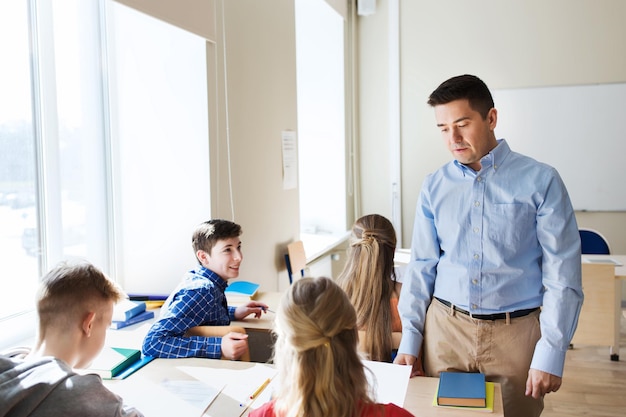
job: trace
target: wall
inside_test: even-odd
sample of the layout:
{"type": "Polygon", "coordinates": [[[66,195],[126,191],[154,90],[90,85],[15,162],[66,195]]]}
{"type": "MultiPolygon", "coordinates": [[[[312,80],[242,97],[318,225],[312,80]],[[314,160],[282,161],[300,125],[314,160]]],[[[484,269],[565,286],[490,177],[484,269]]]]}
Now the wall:
{"type": "Polygon", "coordinates": [[[211,163],[210,178],[198,178],[197,192],[213,192],[211,216],[232,219],[243,226],[242,245],[245,258],[240,271],[240,278],[259,282],[264,290],[276,290],[280,280],[287,280],[283,257],[287,243],[298,238],[299,231],[297,190],[282,190],[282,163],[281,130],[297,129],[296,106],[294,0],[265,0],[209,1],[187,0],[174,2],[146,0],[117,0],[143,12],[207,38],[209,106],[209,148],[211,163]]]}
{"type": "MultiPolygon", "coordinates": [[[[403,0],[378,0],[376,14],[359,18],[360,56],[361,119],[362,201],[363,213],[376,212],[390,216],[390,190],[386,150],[389,146],[385,138],[388,105],[386,87],[388,13],[390,1],[400,1],[400,41],[402,169],[402,216],[403,246],[410,245],[415,205],[423,177],[451,159],[436,130],[432,109],[426,105],[427,96],[440,83],[451,76],[466,73],[478,74],[493,89],[501,89],[625,82],[626,78],[626,3],[619,0],[596,1],[590,0],[530,0],[523,2],[445,0],[434,2],[403,0]]],[[[614,253],[626,253],[626,212],[577,212],[579,226],[599,229],[610,240],[614,253]]],[[[575,161],[584,170],[586,161],[575,161]]],[[[611,152],[611,149],[598,149],[598,152],[611,152]]]]}
{"type": "MultiPolygon", "coordinates": [[[[283,258],[288,243],[299,238],[299,210],[297,189],[283,190],[281,133],[284,129],[297,131],[295,24],[294,0],[274,0],[261,2],[254,0],[223,1],[226,6],[226,50],[229,120],[231,144],[232,182],[235,217],[244,229],[243,241],[246,259],[240,276],[261,283],[264,289],[275,290],[279,280],[288,281],[283,258]]],[[[228,205],[221,199],[218,203],[217,214],[228,216],[228,205]]],[[[222,183],[227,182],[222,170],[220,177],[222,183]]]]}

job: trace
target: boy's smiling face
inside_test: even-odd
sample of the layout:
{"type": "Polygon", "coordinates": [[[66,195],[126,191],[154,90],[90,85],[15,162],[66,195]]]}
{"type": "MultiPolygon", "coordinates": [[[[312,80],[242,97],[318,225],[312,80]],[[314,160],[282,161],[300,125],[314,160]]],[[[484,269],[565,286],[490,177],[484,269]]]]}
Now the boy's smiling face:
{"type": "Polygon", "coordinates": [[[200,249],[197,254],[198,258],[203,266],[218,274],[223,280],[227,281],[230,279],[237,278],[239,274],[239,268],[243,258],[241,250],[241,242],[238,236],[217,241],[213,247],[210,254],[200,249]]]}

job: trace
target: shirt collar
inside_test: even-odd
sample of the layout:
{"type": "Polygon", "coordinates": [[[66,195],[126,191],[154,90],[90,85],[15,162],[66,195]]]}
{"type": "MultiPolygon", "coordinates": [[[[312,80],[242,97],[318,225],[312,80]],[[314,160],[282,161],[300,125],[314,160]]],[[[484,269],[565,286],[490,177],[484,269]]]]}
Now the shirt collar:
{"type": "MultiPolygon", "coordinates": [[[[502,162],[511,151],[505,139],[497,139],[498,145],[480,160],[481,164],[481,171],[491,167],[496,171],[499,169],[502,162]]],[[[465,174],[469,172],[474,172],[472,169],[454,159],[454,164],[465,174]]]]}
{"type": "Polygon", "coordinates": [[[197,268],[197,273],[208,279],[220,288],[220,289],[225,290],[228,285],[228,283],[217,274],[211,270],[201,265],[197,268]]]}

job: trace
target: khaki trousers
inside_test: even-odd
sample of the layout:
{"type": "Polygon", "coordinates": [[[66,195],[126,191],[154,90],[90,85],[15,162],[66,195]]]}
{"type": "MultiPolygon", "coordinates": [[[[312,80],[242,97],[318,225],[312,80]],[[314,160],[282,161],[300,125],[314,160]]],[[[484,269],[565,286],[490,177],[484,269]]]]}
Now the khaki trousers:
{"type": "Polygon", "coordinates": [[[505,417],[539,417],[543,409],[543,398],[538,400],[525,396],[525,388],[534,348],[540,337],[539,310],[523,317],[491,321],[474,319],[468,315],[455,311],[434,298],[427,313],[425,326],[423,356],[426,376],[437,376],[443,371],[483,372],[488,381],[500,383],[502,388],[504,411],[505,417]]]}

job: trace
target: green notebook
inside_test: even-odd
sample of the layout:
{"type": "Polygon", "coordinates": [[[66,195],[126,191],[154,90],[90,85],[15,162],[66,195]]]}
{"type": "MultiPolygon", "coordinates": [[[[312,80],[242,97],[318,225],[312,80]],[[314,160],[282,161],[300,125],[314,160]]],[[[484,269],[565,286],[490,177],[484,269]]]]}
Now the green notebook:
{"type": "Polygon", "coordinates": [[[95,373],[99,375],[104,379],[111,379],[115,377],[133,364],[141,359],[141,351],[136,349],[109,347],[105,346],[101,352],[87,369],[91,373],[95,373]]]}

